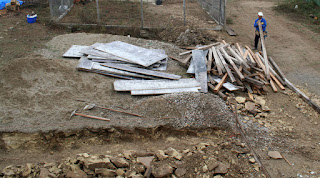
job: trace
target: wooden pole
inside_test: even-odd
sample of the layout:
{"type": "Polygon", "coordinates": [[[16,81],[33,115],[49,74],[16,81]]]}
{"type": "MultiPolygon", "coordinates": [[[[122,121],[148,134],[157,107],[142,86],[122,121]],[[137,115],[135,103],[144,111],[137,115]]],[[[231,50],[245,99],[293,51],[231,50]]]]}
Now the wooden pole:
{"type": "Polygon", "coordinates": [[[98,0],[96,0],[96,4],[97,16],[97,23],[100,24],[101,22],[100,16],[99,5],[98,0]]]}
{"type": "Polygon", "coordinates": [[[145,28],[144,27],[144,22],[143,9],[143,0],[140,0],[140,4],[141,14],[141,29],[145,28]]]}
{"type": "Polygon", "coordinates": [[[262,31],[261,21],[258,22],[260,37],[261,43],[263,54],[264,61],[266,69],[265,73],[266,75],[266,77],[269,81],[270,77],[270,73],[268,60],[267,53],[264,41],[263,30],[262,31]]]}

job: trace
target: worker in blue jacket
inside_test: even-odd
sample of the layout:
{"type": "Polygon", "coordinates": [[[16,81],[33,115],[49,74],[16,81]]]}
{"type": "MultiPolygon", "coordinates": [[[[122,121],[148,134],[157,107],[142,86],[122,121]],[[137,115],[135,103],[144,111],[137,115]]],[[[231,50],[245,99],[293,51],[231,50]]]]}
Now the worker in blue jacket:
{"type": "Polygon", "coordinates": [[[254,26],[256,28],[255,35],[255,41],[254,45],[255,44],[254,48],[255,50],[257,49],[260,36],[258,22],[259,20],[261,23],[261,24],[263,32],[264,38],[267,36],[267,32],[266,29],[267,23],[265,19],[264,17],[263,19],[263,13],[261,12],[258,13],[258,17],[255,21],[254,26]]]}

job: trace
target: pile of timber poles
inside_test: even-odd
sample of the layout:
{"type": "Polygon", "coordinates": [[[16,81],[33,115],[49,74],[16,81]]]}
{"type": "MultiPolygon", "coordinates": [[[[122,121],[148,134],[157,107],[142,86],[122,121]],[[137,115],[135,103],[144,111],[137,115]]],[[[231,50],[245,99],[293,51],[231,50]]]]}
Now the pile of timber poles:
{"type": "MultiPolygon", "coordinates": [[[[224,99],[228,98],[223,92],[222,86],[229,80],[230,82],[246,89],[250,98],[253,99],[252,94],[265,94],[266,86],[270,86],[274,92],[278,92],[278,88],[284,91],[286,86],[295,92],[307,103],[311,106],[320,114],[320,107],[316,104],[308,97],[291,83],[285,76],[279,67],[271,57],[268,58],[266,48],[264,42],[264,38],[260,38],[262,49],[262,53],[256,52],[254,53],[248,46],[242,47],[237,43],[233,44],[229,44],[224,41],[200,47],[183,47],[189,50],[178,55],[186,57],[182,59],[170,56],[169,57],[180,62],[184,66],[190,69],[192,64],[193,50],[203,50],[203,54],[206,59],[206,65],[208,76],[208,85],[209,89],[224,99]],[[212,76],[220,76],[221,80],[213,80],[212,76]]],[[[260,22],[259,24],[260,32],[260,36],[263,37],[263,35],[260,22]]]]}

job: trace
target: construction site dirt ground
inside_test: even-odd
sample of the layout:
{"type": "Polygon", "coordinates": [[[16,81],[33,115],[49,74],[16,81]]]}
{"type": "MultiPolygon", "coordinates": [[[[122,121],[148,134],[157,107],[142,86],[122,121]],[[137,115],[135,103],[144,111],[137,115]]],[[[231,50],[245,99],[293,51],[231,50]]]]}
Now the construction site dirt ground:
{"type": "MultiPolygon", "coordinates": [[[[0,151],[1,169],[9,165],[22,165],[29,163],[57,162],[68,157],[74,157],[79,153],[118,155],[126,150],[135,150],[151,152],[172,147],[178,150],[193,149],[202,142],[210,144],[205,152],[195,152],[192,157],[182,158],[182,164],[187,170],[188,175],[213,175],[203,171],[203,160],[213,157],[219,161],[230,165],[229,172],[223,176],[230,177],[264,177],[262,171],[256,168],[257,163],[250,163],[249,160],[252,156],[234,126],[235,122],[232,112],[222,100],[213,94],[178,94],[158,96],[133,97],[128,93],[114,92],[112,84],[114,78],[84,72],[76,71],[77,60],[61,58],[62,54],[73,44],[90,45],[96,42],[108,42],[118,40],[149,48],[157,48],[164,49],[168,55],[178,56],[182,50],[172,43],[157,41],[177,38],[181,34],[165,39],[166,32],[156,40],[148,40],[116,35],[80,33],[67,33],[64,29],[50,28],[43,23],[27,24],[25,17],[29,9],[25,9],[19,14],[12,13],[0,16],[0,112],[1,132],[0,151]],[[99,115],[111,119],[110,123],[82,118],[78,116],[69,119],[71,112],[77,108],[81,110],[89,102],[112,108],[143,114],[142,118],[96,109],[86,112],[93,115],[99,115]]],[[[264,97],[267,106],[272,110],[264,117],[258,118],[242,116],[240,118],[250,143],[258,154],[272,177],[320,177],[320,171],[320,116],[290,89],[276,93],[270,90],[264,97]],[[292,165],[284,161],[271,159],[267,156],[268,151],[279,151],[292,165]]],[[[235,1],[228,2],[227,13],[234,23],[229,26],[237,33],[237,37],[230,37],[224,32],[209,32],[200,38],[211,38],[207,42],[224,39],[228,42],[238,42],[242,45],[252,46],[254,34],[253,24],[257,11],[263,11],[268,22],[268,35],[266,43],[268,53],[277,62],[288,78],[310,97],[319,106],[320,66],[320,35],[312,32],[300,23],[275,12],[272,7],[278,2],[268,1],[235,1]]],[[[190,77],[185,73],[186,69],[182,67],[175,61],[169,59],[168,72],[181,75],[185,78],[190,77]]],[[[236,92],[234,96],[247,96],[246,93],[236,92]]],[[[163,164],[178,164],[174,162],[159,162],[163,164]]]]}

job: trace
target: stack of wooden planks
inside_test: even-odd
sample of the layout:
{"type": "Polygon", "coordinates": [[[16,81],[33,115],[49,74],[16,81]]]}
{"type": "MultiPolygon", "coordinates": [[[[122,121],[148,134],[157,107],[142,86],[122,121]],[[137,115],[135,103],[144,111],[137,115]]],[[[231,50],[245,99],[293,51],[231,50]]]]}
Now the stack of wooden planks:
{"type": "Polygon", "coordinates": [[[198,81],[194,79],[180,79],[182,76],[156,71],[157,70],[161,71],[166,70],[168,57],[165,53],[165,51],[160,49],[148,49],[137,46],[119,41],[115,41],[110,43],[96,43],[90,46],[73,45],[63,56],[66,57],[71,57],[80,58],[77,68],[78,70],[91,72],[123,79],[127,80],[116,80],[114,83],[114,89],[117,91],[130,91],[132,95],[150,95],[171,93],[184,92],[199,92],[200,85],[198,81]]]}
{"type": "Polygon", "coordinates": [[[278,89],[285,90],[285,82],[273,68],[272,69],[271,62],[272,58],[267,59],[266,55],[262,56],[259,52],[254,52],[247,46],[241,47],[238,43],[230,44],[224,41],[204,46],[196,47],[187,47],[184,49],[191,49],[178,55],[184,56],[184,59],[173,57],[169,57],[180,62],[184,66],[188,68],[186,73],[194,74],[196,78],[200,83],[202,92],[207,92],[208,86],[213,92],[217,93],[224,98],[226,98],[223,92],[224,90],[232,91],[241,89],[248,91],[249,97],[252,93],[257,94],[264,94],[266,90],[266,86],[271,86],[274,92],[278,92],[278,89]]]}

